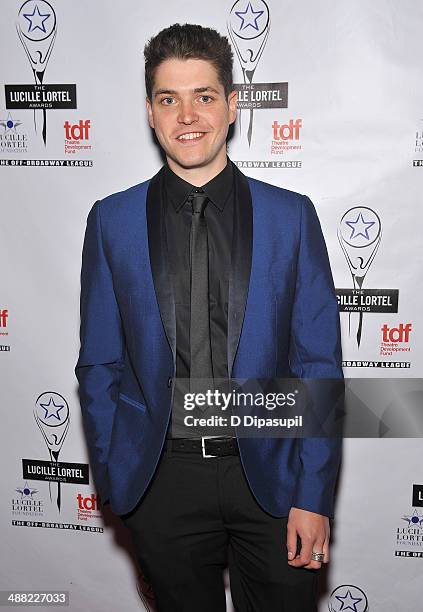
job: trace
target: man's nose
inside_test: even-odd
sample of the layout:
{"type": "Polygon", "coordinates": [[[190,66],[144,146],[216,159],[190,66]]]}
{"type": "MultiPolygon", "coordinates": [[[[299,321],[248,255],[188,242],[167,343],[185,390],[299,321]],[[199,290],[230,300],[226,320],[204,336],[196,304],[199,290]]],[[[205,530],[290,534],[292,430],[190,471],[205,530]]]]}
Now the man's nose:
{"type": "Polygon", "coordinates": [[[178,117],[178,122],[186,124],[190,124],[198,120],[198,114],[192,102],[190,101],[182,101],[180,105],[178,117]]]}

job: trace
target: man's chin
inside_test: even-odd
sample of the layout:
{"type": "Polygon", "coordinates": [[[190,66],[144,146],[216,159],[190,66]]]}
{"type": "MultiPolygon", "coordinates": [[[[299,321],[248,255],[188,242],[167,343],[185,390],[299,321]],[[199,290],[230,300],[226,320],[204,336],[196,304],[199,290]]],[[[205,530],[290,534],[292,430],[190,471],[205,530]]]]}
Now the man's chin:
{"type": "Polygon", "coordinates": [[[200,168],[205,166],[209,164],[212,160],[206,156],[202,155],[203,156],[197,156],[190,158],[186,157],[182,158],[178,156],[167,156],[169,160],[169,158],[176,164],[180,167],[187,170],[191,169],[200,168]]]}

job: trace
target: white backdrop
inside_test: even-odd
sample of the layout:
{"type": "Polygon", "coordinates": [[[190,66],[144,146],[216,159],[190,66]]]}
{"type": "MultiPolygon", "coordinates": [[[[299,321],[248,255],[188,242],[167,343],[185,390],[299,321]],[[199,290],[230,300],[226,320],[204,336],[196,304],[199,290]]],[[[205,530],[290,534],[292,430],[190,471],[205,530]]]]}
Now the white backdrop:
{"type": "MultiPolygon", "coordinates": [[[[422,377],[420,286],[421,252],[423,153],[423,95],[421,48],[423,5],[415,0],[327,1],[260,0],[204,3],[157,1],[153,4],[135,1],[2,0],[0,28],[0,162],[2,202],[1,227],[0,357],[2,377],[1,478],[0,518],[2,567],[0,590],[69,590],[71,611],[143,610],[127,535],[108,510],[103,519],[96,505],[92,479],[86,476],[87,456],[73,371],[78,350],[80,260],[87,213],[95,200],[151,177],[161,165],[146,121],[142,49],[148,38],[173,22],[202,23],[227,34],[231,23],[234,50],[266,40],[245,99],[267,89],[279,92],[274,107],[253,110],[251,140],[247,135],[251,112],[243,110],[229,145],[229,155],[250,176],[309,195],[316,205],[328,246],[335,282],[351,305],[378,293],[388,310],[376,305],[362,315],[359,343],[357,337],[360,314],[341,312],[346,377],[422,377]],[[34,92],[33,62],[55,38],[48,61],[42,68],[44,85],[56,84],[67,107],[33,111],[28,101],[16,106],[16,90],[34,92]],[[36,462],[49,461],[52,451],[71,471],[59,487],[45,474],[35,479],[36,462]],[[42,417],[45,405],[55,412],[61,443],[54,447],[42,417]],[[362,254],[365,272],[361,295],[348,263],[362,254]],[[236,35],[241,26],[247,42],[236,35]]],[[[423,507],[420,439],[371,439],[346,441],[334,526],[331,563],[322,583],[321,609],[390,612],[418,609],[423,548],[423,507]]],[[[244,84],[242,66],[235,52],[235,81],[244,84]]]]}

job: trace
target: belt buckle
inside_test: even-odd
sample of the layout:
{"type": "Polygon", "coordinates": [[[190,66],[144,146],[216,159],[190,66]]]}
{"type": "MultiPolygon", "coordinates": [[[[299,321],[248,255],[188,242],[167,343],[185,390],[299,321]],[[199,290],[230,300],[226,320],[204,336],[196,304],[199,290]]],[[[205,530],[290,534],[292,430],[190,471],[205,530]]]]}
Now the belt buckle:
{"type": "Polygon", "coordinates": [[[205,440],[208,439],[219,437],[220,436],[204,436],[202,437],[201,437],[202,457],[204,458],[208,458],[217,457],[217,455],[206,454],[205,449],[205,440]]]}

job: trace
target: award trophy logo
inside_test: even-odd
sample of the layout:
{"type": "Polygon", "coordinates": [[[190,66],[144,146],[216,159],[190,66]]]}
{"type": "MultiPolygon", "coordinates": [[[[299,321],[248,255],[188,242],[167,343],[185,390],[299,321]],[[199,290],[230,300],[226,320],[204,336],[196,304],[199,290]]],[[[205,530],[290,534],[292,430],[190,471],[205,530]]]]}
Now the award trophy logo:
{"type": "MultiPolygon", "coordinates": [[[[41,432],[50,454],[51,461],[57,464],[59,460],[59,455],[69,428],[70,418],[70,413],[68,403],[60,394],[53,392],[44,392],[37,398],[34,409],[34,417],[41,432]]],[[[61,484],[59,480],[57,483],[57,496],[56,500],[59,511],[61,507],[61,484]]],[[[49,481],[49,487],[50,501],[52,500],[51,483],[49,481]]]]}
{"type": "MultiPolygon", "coordinates": [[[[368,207],[359,206],[349,209],[342,217],[338,229],[338,239],[351,273],[353,284],[353,293],[363,294],[363,286],[365,278],[376,255],[380,244],[382,231],[380,218],[375,211],[368,207]]],[[[356,313],[349,312],[349,333],[352,334],[353,319],[358,313],[358,321],[355,331],[357,344],[359,348],[362,336],[363,318],[363,309],[356,313]]]]}
{"type": "MultiPolygon", "coordinates": [[[[16,27],[19,38],[22,44],[33,72],[35,85],[42,86],[47,65],[55,42],[57,31],[56,15],[52,6],[45,0],[27,0],[20,8],[16,27]]],[[[46,146],[46,107],[39,109],[34,109],[34,119],[35,129],[37,133],[41,131],[43,141],[46,146]]]]}
{"type": "MultiPolygon", "coordinates": [[[[264,0],[254,0],[250,1],[242,0],[237,0],[231,8],[227,25],[230,38],[232,42],[242,69],[245,89],[253,90],[253,79],[255,71],[266,44],[270,29],[270,15],[268,6],[264,0]]],[[[249,125],[247,133],[248,142],[251,147],[251,143],[253,124],[253,106],[250,95],[247,104],[249,101],[249,125]]],[[[239,118],[241,128],[242,112],[239,118]]]]}

